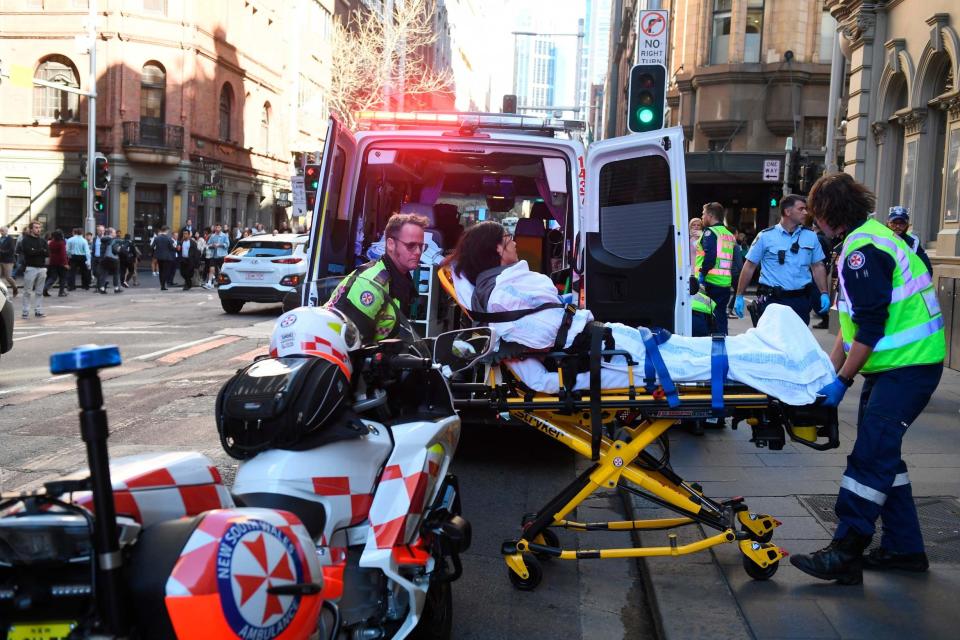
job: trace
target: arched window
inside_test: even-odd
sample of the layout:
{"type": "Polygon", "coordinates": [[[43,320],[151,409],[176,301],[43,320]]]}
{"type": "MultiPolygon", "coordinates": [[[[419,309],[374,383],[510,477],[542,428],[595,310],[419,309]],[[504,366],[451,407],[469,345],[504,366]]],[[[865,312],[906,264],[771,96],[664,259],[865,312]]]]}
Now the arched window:
{"type": "Polygon", "coordinates": [[[260,127],[261,147],[264,153],[269,153],[270,147],[269,143],[270,135],[270,128],[271,106],[269,102],[265,102],[263,106],[260,119],[260,127]]]}
{"type": "Polygon", "coordinates": [[[231,136],[231,122],[234,98],[232,88],[229,83],[225,83],[220,93],[219,106],[219,136],[221,140],[230,140],[231,136]]]}
{"type": "MultiPolygon", "coordinates": [[[[79,120],[79,95],[49,87],[35,86],[33,90],[34,100],[33,112],[35,118],[46,120],[57,120],[63,122],[79,120]]],[[[34,78],[79,89],[79,75],[71,61],[66,56],[54,55],[46,58],[37,66],[34,78]]]]}
{"type": "Polygon", "coordinates": [[[165,123],[165,71],[159,63],[149,62],[142,67],[141,82],[140,117],[141,139],[145,141],[163,141],[163,127],[165,123]]]}

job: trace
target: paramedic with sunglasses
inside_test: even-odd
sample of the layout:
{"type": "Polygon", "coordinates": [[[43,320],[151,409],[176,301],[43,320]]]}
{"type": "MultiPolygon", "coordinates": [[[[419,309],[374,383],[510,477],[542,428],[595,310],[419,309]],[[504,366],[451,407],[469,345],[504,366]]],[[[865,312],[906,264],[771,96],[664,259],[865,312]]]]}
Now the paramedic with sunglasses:
{"type": "Polygon", "coordinates": [[[396,317],[393,305],[387,303],[382,293],[388,291],[402,313],[409,316],[411,305],[419,295],[410,272],[418,267],[425,244],[424,230],[430,222],[422,216],[411,214],[394,214],[389,219],[384,230],[385,252],[383,256],[359,267],[343,280],[331,296],[326,306],[332,306],[347,315],[357,326],[364,344],[385,339],[391,336],[396,326],[396,317]]]}
{"type": "Polygon", "coordinates": [[[760,232],[748,251],[736,289],[734,309],[737,315],[742,318],[744,314],[744,294],[759,264],[761,270],[758,291],[759,315],[771,303],[783,304],[792,308],[805,323],[809,322],[811,302],[808,287],[812,279],[820,293],[819,306],[816,311],[821,314],[826,313],[830,306],[823,250],[815,232],[803,226],[807,213],[805,197],[790,194],[781,200],[782,214],[779,223],[760,232]]]}

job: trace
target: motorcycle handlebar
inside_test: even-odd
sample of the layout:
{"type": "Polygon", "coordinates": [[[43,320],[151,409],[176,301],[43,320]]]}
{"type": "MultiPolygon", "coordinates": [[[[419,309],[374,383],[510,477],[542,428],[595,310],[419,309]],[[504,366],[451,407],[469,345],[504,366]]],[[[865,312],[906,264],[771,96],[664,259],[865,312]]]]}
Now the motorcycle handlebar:
{"type": "Polygon", "coordinates": [[[407,354],[399,354],[390,358],[389,363],[390,368],[396,370],[428,370],[432,368],[434,362],[429,358],[425,358],[407,354]]]}

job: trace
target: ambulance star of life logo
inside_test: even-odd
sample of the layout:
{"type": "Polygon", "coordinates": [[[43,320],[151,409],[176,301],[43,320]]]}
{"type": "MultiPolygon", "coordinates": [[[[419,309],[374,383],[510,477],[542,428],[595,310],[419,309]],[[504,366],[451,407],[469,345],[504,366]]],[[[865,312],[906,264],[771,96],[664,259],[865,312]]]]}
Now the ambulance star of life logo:
{"type": "Polygon", "coordinates": [[[863,253],[859,251],[854,251],[849,255],[847,259],[847,263],[850,268],[854,270],[858,270],[864,266],[865,262],[865,257],[863,253]]]}
{"type": "Polygon", "coordinates": [[[282,319],[280,323],[280,327],[286,328],[292,325],[296,322],[297,318],[296,314],[290,314],[282,319]]]}
{"type": "Polygon", "coordinates": [[[365,306],[369,306],[373,304],[374,300],[374,296],[372,292],[368,291],[363,291],[360,296],[360,302],[365,306]]]}
{"type": "Polygon", "coordinates": [[[223,611],[230,626],[240,638],[268,638],[277,636],[287,628],[297,613],[300,601],[299,596],[273,594],[268,591],[275,587],[302,582],[303,568],[296,547],[289,537],[272,524],[259,520],[248,520],[233,524],[220,539],[217,560],[217,582],[223,611]]]}

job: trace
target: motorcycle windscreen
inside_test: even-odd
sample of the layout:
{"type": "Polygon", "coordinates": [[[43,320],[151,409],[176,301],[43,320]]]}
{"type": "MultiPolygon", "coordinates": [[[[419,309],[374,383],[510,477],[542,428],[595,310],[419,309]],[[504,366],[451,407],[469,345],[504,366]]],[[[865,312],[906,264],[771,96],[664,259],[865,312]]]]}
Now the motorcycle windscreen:
{"type": "Polygon", "coordinates": [[[682,269],[677,250],[677,233],[674,202],[671,196],[671,176],[669,163],[663,155],[655,154],[615,159],[601,164],[595,184],[591,185],[599,201],[594,201],[599,229],[585,230],[586,305],[598,321],[623,323],[632,326],[662,327],[674,332],[676,302],[682,269]]]}
{"type": "Polygon", "coordinates": [[[334,117],[330,117],[321,165],[320,182],[310,226],[309,259],[307,275],[307,285],[303,289],[302,305],[317,306],[326,302],[317,298],[316,283],[319,279],[329,276],[343,275],[353,270],[353,245],[350,239],[350,200],[353,159],[356,153],[356,140],[350,131],[334,117]]]}

